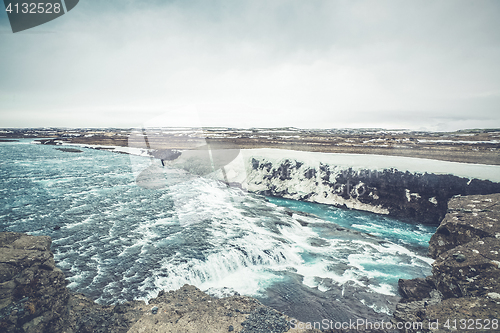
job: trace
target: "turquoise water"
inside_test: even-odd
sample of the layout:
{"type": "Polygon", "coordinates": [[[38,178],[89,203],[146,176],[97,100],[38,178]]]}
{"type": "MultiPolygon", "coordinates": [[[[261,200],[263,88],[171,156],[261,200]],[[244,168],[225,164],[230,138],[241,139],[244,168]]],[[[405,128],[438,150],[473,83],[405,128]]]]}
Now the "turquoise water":
{"type": "MultiPolygon", "coordinates": [[[[176,181],[164,189],[146,189],[137,185],[136,176],[155,162],[146,158],[84,148],[82,153],[70,153],[56,150],[54,146],[33,145],[30,139],[0,145],[0,230],[52,236],[56,263],[67,275],[70,289],[87,294],[103,304],[110,304],[127,300],[152,298],[162,289],[176,289],[187,282],[215,294],[227,287],[244,295],[263,296],[271,288],[298,276],[302,286],[326,293],[352,286],[383,299],[387,295],[397,295],[397,279],[420,277],[430,274],[430,261],[425,256],[426,244],[434,230],[429,227],[411,225],[385,216],[339,209],[323,205],[253,195],[214,180],[183,173],[175,173],[176,181]],[[311,213],[317,217],[286,213],[288,209],[311,213]]],[[[166,178],[175,174],[166,172],[166,178]]]]}
{"type": "Polygon", "coordinates": [[[313,214],[320,218],[337,224],[343,227],[368,233],[399,244],[404,244],[419,248],[423,251],[427,250],[430,238],[435,231],[437,227],[427,225],[407,223],[387,216],[359,211],[342,209],[327,205],[286,199],[273,197],[268,197],[269,202],[295,210],[313,214]]]}

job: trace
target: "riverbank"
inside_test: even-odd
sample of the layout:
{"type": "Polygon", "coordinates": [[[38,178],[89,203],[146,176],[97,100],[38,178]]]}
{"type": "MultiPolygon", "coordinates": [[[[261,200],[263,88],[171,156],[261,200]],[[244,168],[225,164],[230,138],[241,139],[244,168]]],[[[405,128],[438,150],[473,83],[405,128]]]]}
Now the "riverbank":
{"type": "Polygon", "coordinates": [[[37,129],[25,128],[27,129],[0,129],[0,139],[35,138],[52,138],[42,141],[47,144],[57,144],[66,143],[137,148],[168,149],[190,149],[207,145],[220,149],[248,149],[269,148],[328,153],[371,154],[389,156],[402,156],[464,163],[500,165],[500,129],[475,129],[452,132],[435,132],[400,130],[370,129],[308,129],[286,128],[257,128],[245,129],[223,128],[171,128],[121,129],[110,128],[104,129],[69,129],[59,128],[37,129]]]}

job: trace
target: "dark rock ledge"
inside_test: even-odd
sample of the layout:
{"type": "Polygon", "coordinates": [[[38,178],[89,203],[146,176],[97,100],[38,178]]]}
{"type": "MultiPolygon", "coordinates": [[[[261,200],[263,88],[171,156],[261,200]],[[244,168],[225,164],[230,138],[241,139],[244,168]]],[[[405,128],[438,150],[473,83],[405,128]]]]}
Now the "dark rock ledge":
{"type": "Polygon", "coordinates": [[[398,305],[394,315],[395,321],[406,322],[423,322],[423,329],[408,329],[403,332],[449,332],[456,326],[456,331],[468,331],[500,332],[500,327],[493,324],[493,320],[500,321],[500,194],[453,197],[448,203],[448,212],[430,241],[429,254],[435,260],[432,271],[433,275],[423,279],[399,280],[399,286],[402,299],[398,305]],[[429,329],[429,322],[440,329],[429,329]],[[483,327],[489,323],[488,328],[483,327]]]}
{"type": "MultiPolygon", "coordinates": [[[[134,301],[112,306],[104,306],[97,304],[82,294],[70,292],[66,287],[67,282],[62,271],[55,266],[53,255],[50,251],[51,239],[46,236],[31,236],[19,233],[3,232],[0,236],[0,332],[36,333],[40,332],[55,333],[86,333],[95,332],[110,333],[169,332],[173,333],[188,332],[199,333],[231,332],[254,333],[280,333],[290,331],[290,318],[250,297],[234,296],[219,299],[210,296],[193,286],[187,285],[175,291],[162,291],[147,304],[142,301],[134,301]]],[[[290,332],[319,332],[315,330],[294,329],[290,332]]]]}

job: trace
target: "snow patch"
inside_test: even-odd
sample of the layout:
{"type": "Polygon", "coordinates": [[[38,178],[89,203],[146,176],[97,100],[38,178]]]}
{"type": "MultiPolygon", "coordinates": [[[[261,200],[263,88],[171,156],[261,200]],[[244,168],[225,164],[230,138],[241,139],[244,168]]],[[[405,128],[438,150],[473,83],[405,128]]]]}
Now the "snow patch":
{"type": "Polygon", "coordinates": [[[418,194],[420,193],[411,193],[410,190],[406,189],[405,190],[405,194],[408,202],[409,202],[413,199],[412,198],[418,199],[417,200],[421,198],[422,197],[418,194]]]}
{"type": "Polygon", "coordinates": [[[495,292],[492,292],[487,294],[490,298],[496,299],[500,299],[500,294],[495,292]]]}

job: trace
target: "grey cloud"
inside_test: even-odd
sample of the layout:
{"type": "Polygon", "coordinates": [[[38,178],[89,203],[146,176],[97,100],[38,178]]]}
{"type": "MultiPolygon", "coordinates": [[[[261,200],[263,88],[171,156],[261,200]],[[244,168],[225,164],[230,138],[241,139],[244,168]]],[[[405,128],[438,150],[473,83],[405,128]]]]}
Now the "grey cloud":
{"type": "Polygon", "coordinates": [[[22,126],[49,125],[56,123],[78,126],[84,121],[99,126],[112,126],[116,123],[133,125],[154,115],[191,104],[210,105],[203,113],[208,126],[238,126],[352,127],[362,123],[376,127],[399,126],[432,128],[443,122],[451,127],[486,123],[500,127],[498,114],[500,85],[500,24],[498,20],[500,5],[494,1],[422,1],[414,2],[388,1],[201,1],[98,1],[82,1],[67,15],[39,28],[54,33],[46,34],[0,34],[0,49],[4,58],[0,68],[0,119],[8,125],[22,126]],[[247,106],[252,112],[242,112],[247,106]]]}

